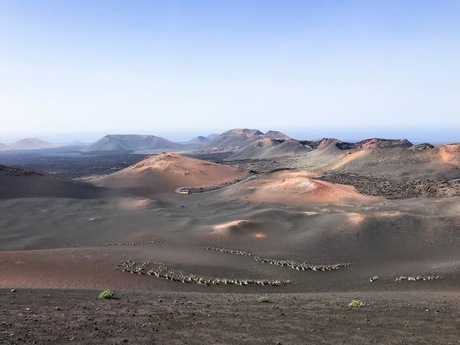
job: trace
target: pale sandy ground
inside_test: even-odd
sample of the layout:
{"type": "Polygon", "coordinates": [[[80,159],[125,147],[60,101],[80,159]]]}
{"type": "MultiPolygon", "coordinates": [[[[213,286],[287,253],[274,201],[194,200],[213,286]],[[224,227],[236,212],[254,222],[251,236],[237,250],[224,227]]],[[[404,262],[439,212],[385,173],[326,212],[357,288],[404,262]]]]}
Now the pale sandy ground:
{"type": "Polygon", "coordinates": [[[443,289],[450,290],[458,288],[459,255],[459,198],[397,201],[362,205],[325,203],[298,205],[263,204],[241,200],[229,200],[226,190],[205,195],[158,194],[152,199],[126,198],[105,200],[45,199],[18,199],[3,201],[0,208],[0,227],[2,231],[0,266],[2,287],[94,288],[110,287],[123,290],[169,290],[254,292],[267,290],[300,292],[305,291],[421,289],[443,289]],[[158,261],[185,272],[223,278],[278,279],[291,280],[291,284],[282,287],[200,286],[166,281],[149,276],[130,275],[115,269],[119,261],[129,259],[140,261],[158,261]],[[246,257],[203,250],[206,245],[243,250],[267,258],[293,260],[315,264],[327,264],[350,262],[350,266],[334,272],[299,271],[283,267],[258,263],[246,257]],[[429,282],[401,283],[392,282],[396,276],[411,274],[441,274],[445,279],[429,282]],[[386,277],[377,283],[369,283],[368,279],[374,275],[386,277]],[[98,245],[124,243],[135,241],[136,245],[98,245]],[[18,213],[23,216],[18,223],[18,213]],[[142,245],[145,241],[157,241],[142,245]]]}

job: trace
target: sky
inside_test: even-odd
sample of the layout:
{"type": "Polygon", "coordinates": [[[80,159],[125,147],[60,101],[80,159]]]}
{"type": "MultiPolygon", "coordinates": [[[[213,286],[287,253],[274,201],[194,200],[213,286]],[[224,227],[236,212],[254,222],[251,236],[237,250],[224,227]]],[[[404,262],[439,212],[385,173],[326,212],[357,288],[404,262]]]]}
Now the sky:
{"type": "Polygon", "coordinates": [[[371,137],[409,138],[415,141],[460,141],[460,1],[426,0],[325,1],[293,0],[171,1],[25,0],[0,0],[0,142],[8,143],[25,137],[38,137],[55,142],[73,140],[94,141],[106,134],[151,134],[181,140],[235,128],[256,128],[262,130],[281,130],[294,137],[305,139],[336,137],[343,139],[361,139],[371,137]]]}

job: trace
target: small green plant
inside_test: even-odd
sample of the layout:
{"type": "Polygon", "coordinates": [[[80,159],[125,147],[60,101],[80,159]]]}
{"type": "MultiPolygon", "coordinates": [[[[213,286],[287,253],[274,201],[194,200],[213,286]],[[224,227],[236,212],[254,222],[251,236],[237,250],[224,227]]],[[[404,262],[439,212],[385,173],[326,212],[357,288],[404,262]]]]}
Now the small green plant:
{"type": "Polygon", "coordinates": [[[349,308],[360,308],[364,306],[365,305],[362,301],[358,300],[352,300],[348,305],[349,308]]]}
{"type": "Polygon", "coordinates": [[[107,289],[103,291],[98,295],[98,299],[109,299],[114,298],[115,294],[116,293],[111,290],[107,289]]]}
{"type": "Polygon", "coordinates": [[[262,303],[270,303],[270,301],[268,297],[264,295],[259,297],[259,302],[262,303]]]}

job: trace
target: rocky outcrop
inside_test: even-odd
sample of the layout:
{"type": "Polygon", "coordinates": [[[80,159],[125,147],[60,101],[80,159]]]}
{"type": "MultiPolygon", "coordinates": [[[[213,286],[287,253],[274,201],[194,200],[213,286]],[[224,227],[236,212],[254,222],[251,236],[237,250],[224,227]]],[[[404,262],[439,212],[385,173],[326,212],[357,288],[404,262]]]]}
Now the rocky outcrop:
{"type": "Polygon", "coordinates": [[[364,149],[389,148],[393,148],[397,147],[402,148],[408,148],[414,146],[411,142],[406,139],[388,139],[376,138],[366,139],[355,143],[351,142],[346,142],[333,138],[324,138],[320,140],[316,148],[320,149],[324,149],[333,146],[341,150],[364,149]]]}
{"type": "Polygon", "coordinates": [[[431,149],[435,148],[433,147],[435,146],[429,143],[421,143],[423,144],[418,144],[411,147],[409,148],[412,150],[417,151],[421,151],[431,149]]]}
{"type": "Polygon", "coordinates": [[[341,143],[340,141],[334,138],[322,138],[324,139],[320,140],[316,148],[319,149],[323,149],[327,148],[332,145],[334,145],[336,146],[341,143]]]}
{"type": "Polygon", "coordinates": [[[390,139],[374,138],[366,139],[356,143],[352,144],[352,148],[357,149],[365,149],[384,148],[395,147],[404,148],[408,148],[414,145],[406,139],[390,139]]]}

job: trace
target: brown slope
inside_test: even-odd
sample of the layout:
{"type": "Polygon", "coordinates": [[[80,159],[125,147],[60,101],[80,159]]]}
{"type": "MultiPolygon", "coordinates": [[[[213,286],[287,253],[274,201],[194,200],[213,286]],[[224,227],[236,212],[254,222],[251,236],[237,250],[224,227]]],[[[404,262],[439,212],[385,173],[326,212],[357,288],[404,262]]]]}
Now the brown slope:
{"type": "Polygon", "coordinates": [[[460,144],[452,144],[450,145],[440,145],[433,148],[428,147],[424,149],[419,149],[399,147],[392,147],[368,149],[344,152],[338,159],[335,164],[330,167],[330,170],[336,170],[363,175],[372,175],[398,178],[403,177],[409,179],[431,178],[438,179],[454,179],[460,177],[460,144]]]}
{"type": "Polygon", "coordinates": [[[390,148],[393,147],[408,148],[414,146],[411,142],[406,139],[392,139],[372,138],[353,143],[348,142],[344,142],[334,138],[324,138],[319,141],[317,148],[322,150],[331,146],[335,146],[341,150],[360,149],[390,148]]]}
{"type": "Polygon", "coordinates": [[[395,178],[402,178],[410,180],[421,179],[435,179],[448,180],[460,178],[460,144],[439,145],[435,147],[430,144],[411,145],[407,140],[366,139],[357,143],[348,143],[326,138],[320,141],[316,149],[303,155],[297,159],[296,166],[300,168],[321,174],[326,171],[336,171],[368,176],[395,178]]]}
{"type": "Polygon", "coordinates": [[[442,145],[437,146],[433,151],[433,155],[438,158],[439,161],[444,164],[454,166],[458,168],[460,165],[460,146],[459,142],[454,144],[442,145]]]}
{"type": "Polygon", "coordinates": [[[262,159],[265,159],[293,155],[304,154],[312,149],[294,140],[277,140],[268,138],[264,138],[258,140],[238,151],[227,159],[228,160],[262,159]]]}
{"type": "Polygon", "coordinates": [[[408,148],[414,145],[406,139],[391,139],[373,138],[370,139],[366,139],[356,143],[352,144],[352,148],[361,149],[365,149],[384,148],[393,147],[408,148]]]}
{"type": "Polygon", "coordinates": [[[221,134],[216,137],[203,148],[216,151],[223,151],[236,150],[242,148],[259,139],[264,138],[264,134],[256,129],[243,129],[240,128],[227,131],[221,134]]]}
{"type": "Polygon", "coordinates": [[[140,162],[113,174],[107,176],[93,181],[95,185],[114,188],[133,189],[149,193],[153,193],[170,192],[181,186],[187,186],[191,187],[214,184],[246,176],[246,172],[235,168],[206,161],[195,159],[172,153],[165,153],[160,155],[148,157],[140,162]]]}
{"type": "Polygon", "coordinates": [[[263,135],[267,138],[278,140],[292,140],[292,138],[281,132],[272,130],[269,130],[263,135]]]}
{"type": "Polygon", "coordinates": [[[0,165],[0,199],[4,199],[22,197],[56,197],[84,199],[95,198],[102,194],[102,190],[93,186],[84,183],[78,182],[61,180],[50,174],[45,173],[25,168],[0,165]]]}

